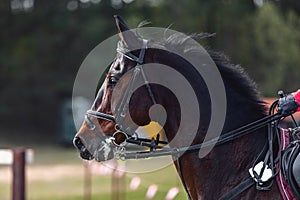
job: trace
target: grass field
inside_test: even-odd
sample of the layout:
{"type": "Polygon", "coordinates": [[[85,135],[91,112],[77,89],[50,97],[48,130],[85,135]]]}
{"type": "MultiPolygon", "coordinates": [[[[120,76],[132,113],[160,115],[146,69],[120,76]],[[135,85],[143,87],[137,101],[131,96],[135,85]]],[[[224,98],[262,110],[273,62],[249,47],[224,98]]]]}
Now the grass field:
{"type": "MultiPolygon", "coordinates": [[[[35,155],[34,163],[27,166],[27,200],[80,200],[84,199],[84,192],[91,191],[91,200],[104,200],[115,199],[116,191],[112,190],[117,186],[112,184],[112,174],[103,175],[90,172],[92,174],[90,179],[91,187],[86,187],[85,191],[86,172],[83,162],[78,157],[76,150],[72,149],[73,148],[67,149],[50,146],[34,147],[33,148],[35,155]]],[[[137,200],[144,199],[148,199],[145,197],[148,187],[152,184],[158,184],[158,190],[153,199],[158,200],[164,199],[169,189],[173,187],[179,187],[180,191],[175,199],[178,200],[187,199],[182,187],[180,181],[173,165],[169,166],[153,172],[138,174],[126,174],[121,178],[117,179],[120,183],[121,196],[119,199],[137,200]],[[130,191],[129,186],[132,178],[136,176],[141,177],[141,183],[137,190],[133,191],[130,191]]],[[[11,200],[11,170],[9,166],[0,166],[0,200],[11,200]]]]}

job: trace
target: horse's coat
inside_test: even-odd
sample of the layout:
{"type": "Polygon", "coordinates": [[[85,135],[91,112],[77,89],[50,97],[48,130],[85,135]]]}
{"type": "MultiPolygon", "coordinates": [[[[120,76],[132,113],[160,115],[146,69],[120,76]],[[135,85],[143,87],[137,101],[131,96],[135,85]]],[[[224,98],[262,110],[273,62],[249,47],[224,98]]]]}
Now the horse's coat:
{"type": "MultiPolygon", "coordinates": [[[[267,139],[267,128],[265,127],[251,134],[214,148],[207,156],[201,159],[199,157],[198,152],[188,153],[181,156],[182,170],[183,176],[192,199],[218,199],[227,192],[249,177],[248,170],[262,149],[267,139]]],[[[241,67],[231,65],[227,59],[223,55],[213,52],[208,52],[218,68],[223,79],[226,91],[227,99],[227,110],[223,133],[230,131],[264,117],[266,112],[265,106],[261,99],[254,83],[246,74],[241,67]]],[[[211,109],[211,102],[208,90],[203,78],[195,73],[194,69],[184,59],[180,58],[175,54],[168,51],[168,49],[174,48],[192,56],[195,49],[189,42],[189,37],[183,39],[177,35],[172,35],[159,44],[151,43],[145,53],[144,63],[158,63],[169,66],[183,74],[189,81],[196,93],[201,111],[200,115],[199,128],[192,144],[197,144],[202,142],[205,136],[210,121],[211,109]],[[159,45],[165,48],[161,49],[154,48],[159,45]]],[[[152,84],[151,88],[157,103],[162,105],[166,111],[167,117],[164,129],[167,139],[171,140],[175,137],[180,121],[180,110],[178,102],[176,98],[172,92],[158,85],[152,84]]],[[[135,63],[124,56],[118,53],[115,60],[110,69],[104,84],[102,101],[95,101],[99,102],[94,109],[98,111],[113,114],[113,110],[111,102],[113,90],[114,88],[112,84],[107,84],[111,75],[119,79],[126,72],[134,67],[135,63]]],[[[134,92],[129,103],[129,107],[130,115],[134,123],[141,126],[150,123],[150,118],[147,112],[153,104],[148,96],[147,87],[141,87],[134,92]]],[[[140,38],[130,31],[125,23],[120,17],[116,17],[116,21],[119,32],[120,38],[124,46],[137,46],[141,48],[142,43],[140,38]]],[[[281,199],[278,188],[275,183],[270,191],[259,191],[252,187],[240,195],[238,199],[281,199]]],[[[77,135],[82,141],[84,145],[101,142],[93,132],[87,128],[85,122],[77,135]]],[[[99,125],[105,135],[111,135],[115,130],[115,122],[98,119],[99,125]]],[[[116,93],[122,96],[130,80],[125,78],[116,93]]],[[[97,144],[92,144],[89,151],[97,151],[97,144]]],[[[138,50],[131,53],[138,55],[138,50]]],[[[180,145],[180,140],[173,145],[180,145]]]]}

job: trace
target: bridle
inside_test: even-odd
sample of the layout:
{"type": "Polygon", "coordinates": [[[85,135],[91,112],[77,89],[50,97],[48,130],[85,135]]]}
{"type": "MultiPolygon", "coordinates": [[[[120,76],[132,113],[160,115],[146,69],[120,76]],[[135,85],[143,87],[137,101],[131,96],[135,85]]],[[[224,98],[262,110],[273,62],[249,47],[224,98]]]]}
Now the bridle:
{"type": "MultiPolygon", "coordinates": [[[[110,145],[114,144],[115,149],[114,154],[115,158],[123,160],[130,159],[139,159],[171,155],[177,160],[178,172],[189,198],[191,198],[186,186],[182,173],[180,161],[180,155],[201,150],[209,147],[221,145],[234,140],[240,137],[253,132],[264,127],[269,126],[269,132],[268,136],[269,142],[266,144],[262,154],[266,154],[264,160],[266,161],[270,160],[271,166],[274,167],[273,148],[273,136],[271,131],[273,131],[279,120],[283,119],[285,116],[271,111],[268,116],[223,134],[219,137],[214,138],[208,141],[202,143],[180,148],[164,146],[169,143],[168,142],[160,140],[160,136],[158,133],[156,137],[151,139],[138,137],[130,128],[122,125],[128,111],[130,98],[134,90],[134,84],[139,74],[141,74],[149,96],[153,105],[157,103],[149,83],[143,69],[144,59],[147,48],[148,41],[143,39],[143,44],[138,56],[135,55],[123,48],[117,48],[117,52],[136,63],[129,84],[119,105],[116,110],[115,116],[113,115],[93,110],[88,110],[85,116],[85,121],[90,129],[96,132],[103,141],[110,145]],[[95,123],[89,118],[91,117],[111,121],[117,124],[115,133],[111,136],[107,136],[97,129],[95,123]],[[150,148],[148,150],[133,152],[128,152],[125,147],[127,143],[150,148]],[[122,141],[117,141],[118,137],[122,137],[122,141]]],[[[251,177],[243,182],[235,188],[221,197],[222,200],[231,199],[252,186],[256,181],[257,189],[266,190],[270,188],[261,186],[266,182],[261,181],[262,173],[258,174],[254,171],[253,171],[255,178],[251,177]]],[[[270,108],[274,111],[277,104],[276,100],[270,108]]],[[[276,172],[272,172],[272,178],[276,176],[276,172]]],[[[261,155],[259,157],[261,160],[261,155]]]]}
{"type": "Polygon", "coordinates": [[[122,42],[123,41],[119,41],[117,52],[136,63],[134,67],[133,73],[131,79],[122,99],[116,110],[116,116],[94,110],[88,110],[85,116],[85,121],[91,129],[95,131],[96,126],[89,116],[110,121],[116,123],[116,131],[111,138],[109,137],[99,131],[96,131],[102,140],[112,143],[116,146],[115,157],[123,159],[124,150],[125,143],[130,143],[138,145],[143,146],[149,147],[153,149],[162,148],[159,144],[168,144],[164,141],[161,141],[159,135],[157,135],[155,140],[143,138],[138,138],[134,131],[130,127],[126,127],[122,125],[128,111],[129,107],[129,102],[133,92],[134,92],[134,84],[139,75],[141,74],[148,93],[150,98],[153,105],[157,104],[153,93],[142,66],[144,63],[145,52],[146,52],[148,41],[143,39],[142,41],[143,43],[138,57],[136,56],[127,49],[120,47],[122,42]],[[125,140],[120,142],[116,142],[116,137],[122,135],[121,138],[125,138],[125,140]],[[123,148],[118,148],[121,146],[123,148]],[[124,144],[120,144],[124,142],[124,144]]]}
{"type": "MultiPolygon", "coordinates": [[[[130,98],[133,91],[133,85],[138,75],[142,69],[142,65],[144,62],[145,50],[146,52],[148,40],[143,40],[143,45],[142,49],[141,49],[138,57],[133,54],[130,52],[126,52],[125,53],[124,48],[120,48],[120,44],[119,44],[118,45],[117,52],[121,53],[123,55],[127,58],[135,62],[136,62],[136,66],[134,67],[134,71],[126,91],[124,96],[118,109],[117,108],[118,113],[116,117],[112,115],[97,111],[93,110],[88,110],[86,114],[89,116],[91,116],[102,119],[114,122],[116,123],[120,118],[124,118],[126,114],[125,114],[128,109],[129,103],[130,98]]],[[[143,72],[142,70],[143,77],[145,77],[143,72]]],[[[119,43],[123,42],[119,41],[119,43]]],[[[154,103],[155,101],[153,97],[154,103]]],[[[152,90],[151,93],[152,95],[152,90]]]]}

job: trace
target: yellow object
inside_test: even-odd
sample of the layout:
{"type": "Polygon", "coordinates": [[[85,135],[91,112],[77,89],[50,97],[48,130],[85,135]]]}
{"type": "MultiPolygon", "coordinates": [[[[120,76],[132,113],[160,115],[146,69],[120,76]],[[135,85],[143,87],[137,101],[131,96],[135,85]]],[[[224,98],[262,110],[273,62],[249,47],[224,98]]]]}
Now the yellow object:
{"type": "Polygon", "coordinates": [[[161,137],[162,140],[164,137],[164,132],[163,128],[159,123],[152,121],[148,124],[149,125],[143,126],[138,128],[138,132],[144,134],[142,135],[147,135],[148,138],[156,138],[156,135],[159,133],[161,137]]]}

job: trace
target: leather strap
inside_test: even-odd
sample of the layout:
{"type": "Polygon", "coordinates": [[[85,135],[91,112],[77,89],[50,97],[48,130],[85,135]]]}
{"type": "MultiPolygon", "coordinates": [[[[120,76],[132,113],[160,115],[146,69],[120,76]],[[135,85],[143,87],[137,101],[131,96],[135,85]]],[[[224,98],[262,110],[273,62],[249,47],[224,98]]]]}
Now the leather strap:
{"type": "Polygon", "coordinates": [[[252,186],[253,186],[255,182],[252,177],[250,177],[244,181],[234,188],[220,198],[219,200],[231,200],[235,198],[240,194],[252,186]]]}
{"type": "Polygon", "coordinates": [[[191,197],[188,191],[187,186],[184,180],[184,178],[182,172],[181,164],[180,159],[178,156],[176,160],[177,161],[178,171],[179,176],[184,187],[185,191],[188,196],[188,200],[191,200],[191,197]]]}

